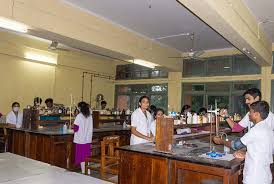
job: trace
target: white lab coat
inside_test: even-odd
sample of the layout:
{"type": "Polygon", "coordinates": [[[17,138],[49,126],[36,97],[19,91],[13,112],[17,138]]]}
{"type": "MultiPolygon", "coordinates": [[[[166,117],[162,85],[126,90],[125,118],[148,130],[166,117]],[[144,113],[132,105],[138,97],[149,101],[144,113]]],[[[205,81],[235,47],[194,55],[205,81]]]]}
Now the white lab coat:
{"type": "MultiPolygon", "coordinates": [[[[249,111],[239,123],[239,125],[245,128],[249,128],[247,129],[250,130],[250,128],[254,125],[253,122],[252,123],[249,119],[249,111]]],[[[274,114],[271,112],[269,112],[268,116],[265,120],[266,123],[270,129],[274,130],[274,114]]]]}
{"type": "Polygon", "coordinates": [[[81,113],[79,113],[76,117],[74,123],[74,124],[79,126],[79,130],[78,131],[74,133],[74,138],[73,142],[79,144],[85,144],[90,143],[92,142],[93,128],[93,122],[92,115],[88,116],[90,117],[86,117],[81,113]]]}
{"type": "Polygon", "coordinates": [[[17,117],[13,111],[12,111],[8,113],[6,117],[6,123],[12,124],[16,126],[16,128],[21,128],[23,120],[23,114],[22,112],[18,112],[18,116],[17,117]]]}
{"type": "Polygon", "coordinates": [[[151,126],[151,132],[155,138],[156,135],[156,119],[152,121],[151,126]]]}
{"type": "Polygon", "coordinates": [[[242,143],[247,146],[247,151],[245,159],[245,164],[243,174],[243,184],[271,184],[272,180],[272,176],[270,168],[270,164],[273,163],[273,157],[272,153],[274,142],[273,131],[269,127],[265,120],[258,123],[247,133],[240,139],[242,143]]]}
{"type": "MultiPolygon", "coordinates": [[[[136,127],[136,130],[142,134],[148,136],[150,136],[151,126],[151,122],[152,124],[153,119],[152,115],[147,111],[146,110],[147,118],[145,115],[142,111],[141,108],[138,108],[132,113],[131,118],[131,125],[132,127],[136,127]]],[[[146,140],[138,137],[132,134],[131,133],[130,145],[141,144],[141,143],[145,143],[150,142],[146,140]]]]}

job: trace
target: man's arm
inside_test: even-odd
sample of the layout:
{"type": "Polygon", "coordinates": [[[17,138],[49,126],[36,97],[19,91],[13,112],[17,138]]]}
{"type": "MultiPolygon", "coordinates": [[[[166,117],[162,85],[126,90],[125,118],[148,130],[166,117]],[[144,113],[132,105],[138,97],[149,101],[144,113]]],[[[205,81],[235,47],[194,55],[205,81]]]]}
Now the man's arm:
{"type": "Polygon", "coordinates": [[[221,144],[233,149],[234,150],[239,150],[245,148],[245,145],[240,141],[242,140],[238,139],[233,141],[226,141],[217,136],[216,135],[213,139],[214,143],[217,144],[221,144]]]}
{"type": "MultiPolygon", "coordinates": [[[[221,109],[220,111],[220,115],[224,117],[226,117],[225,120],[228,124],[232,130],[232,132],[242,132],[240,131],[244,130],[245,127],[242,127],[239,123],[235,123],[234,121],[230,119],[228,113],[227,109],[221,109]]],[[[242,120],[242,121],[246,121],[246,117],[245,116],[242,120]]]]}

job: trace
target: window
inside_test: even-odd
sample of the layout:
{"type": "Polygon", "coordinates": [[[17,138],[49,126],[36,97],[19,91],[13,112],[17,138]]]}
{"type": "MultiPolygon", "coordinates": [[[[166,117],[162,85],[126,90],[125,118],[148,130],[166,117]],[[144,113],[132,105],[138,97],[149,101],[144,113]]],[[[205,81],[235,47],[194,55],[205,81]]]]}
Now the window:
{"type": "Polygon", "coordinates": [[[272,80],[271,83],[271,110],[273,113],[274,109],[274,80],[272,80]]]}
{"type": "Polygon", "coordinates": [[[116,79],[119,80],[123,80],[140,79],[159,78],[167,78],[168,76],[168,72],[163,70],[156,69],[152,69],[138,65],[132,64],[129,64],[125,65],[117,65],[116,70],[116,79]]]}
{"type": "Polygon", "coordinates": [[[145,95],[149,96],[151,101],[151,105],[154,105],[159,108],[163,108],[167,113],[168,99],[167,93],[168,95],[168,89],[167,84],[137,84],[135,85],[116,85],[115,103],[116,108],[121,109],[119,110],[125,109],[129,109],[133,111],[134,109],[138,108],[138,102],[140,97],[144,95],[145,95]]]}
{"type": "Polygon", "coordinates": [[[246,56],[244,55],[236,55],[232,56],[220,56],[216,57],[206,58],[203,60],[198,60],[194,59],[186,60],[183,63],[183,74],[182,72],[183,77],[187,77],[216,76],[240,75],[255,74],[260,74],[261,70],[259,66],[253,61],[246,56]]]}
{"type": "MultiPolygon", "coordinates": [[[[255,87],[258,88],[260,87],[260,81],[235,81],[233,82],[219,82],[199,84],[197,83],[191,84],[193,83],[182,83],[182,90],[183,91],[182,98],[182,106],[186,104],[191,105],[193,110],[198,113],[199,108],[203,107],[207,108],[211,105],[215,105],[216,100],[219,108],[228,108],[230,113],[237,113],[243,115],[246,113],[247,109],[244,103],[244,99],[242,95],[247,89],[255,87]]],[[[272,83],[272,84],[274,88],[274,83],[272,83]]]]}

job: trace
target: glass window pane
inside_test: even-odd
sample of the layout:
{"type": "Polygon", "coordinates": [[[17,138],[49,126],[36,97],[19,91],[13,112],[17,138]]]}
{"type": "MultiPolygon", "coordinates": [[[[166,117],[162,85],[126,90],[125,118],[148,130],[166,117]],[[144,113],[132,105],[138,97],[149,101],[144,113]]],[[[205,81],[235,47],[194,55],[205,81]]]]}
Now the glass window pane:
{"type": "Polygon", "coordinates": [[[155,93],[156,91],[156,93],[159,92],[166,92],[167,90],[167,85],[153,85],[151,88],[151,92],[155,93]]]}
{"type": "Polygon", "coordinates": [[[165,110],[165,113],[167,113],[167,104],[168,98],[167,100],[167,95],[151,95],[151,105],[155,105],[157,108],[161,108],[165,110]]]}
{"type": "Polygon", "coordinates": [[[234,107],[233,108],[229,108],[229,111],[234,114],[235,113],[239,114],[243,117],[247,112],[247,105],[245,105],[244,98],[242,95],[233,95],[232,98],[232,103],[234,107]]]}
{"type": "Polygon", "coordinates": [[[128,86],[118,86],[118,93],[127,93],[131,91],[131,88],[128,86]]]}
{"type": "Polygon", "coordinates": [[[213,58],[209,58],[208,62],[207,71],[207,76],[215,76],[226,75],[230,75],[231,73],[231,57],[215,57],[213,58]]]}
{"type": "Polygon", "coordinates": [[[274,109],[274,80],[272,80],[271,83],[271,110],[273,113],[274,109]]]}
{"type": "Polygon", "coordinates": [[[215,107],[215,101],[216,99],[217,103],[218,108],[229,108],[227,107],[229,103],[229,96],[208,96],[208,106],[211,106],[212,105],[214,109],[215,107]]]}
{"type": "Polygon", "coordinates": [[[214,92],[218,93],[220,92],[229,93],[230,89],[230,83],[224,82],[219,82],[217,83],[208,83],[206,84],[207,88],[207,92],[216,93],[214,92]]]}
{"type": "Polygon", "coordinates": [[[247,83],[243,82],[241,83],[236,83],[232,86],[234,86],[234,89],[232,90],[237,90],[244,91],[251,88],[257,88],[258,87],[258,83],[247,83]]]}
{"type": "Polygon", "coordinates": [[[205,91],[205,85],[203,84],[183,84],[183,91],[190,91],[188,92],[193,91],[205,91]]]}
{"type": "Polygon", "coordinates": [[[259,66],[253,61],[246,56],[244,55],[235,55],[234,58],[232,65],[232,73],[237,75],[252,74],[259,74],[261,71],[259,66]]]}
{"type": "Polygon", "coordinates": [[[139,100],[142,95],[133,95],[133,103],[131,105],[131,109],[132,111],[138,108],[139,106],[139,100]]]}
{"type": "Polygon", "coordinates": [[[130,109],[130,96],[126,95],[121,95],[117,96],[117,107],[119,110],[123,110],[123,109],[125,110],[130,109]]]}
{"type": "Polygon", "coordinates": [[[119,80],[124,80],[137,79],[156,78],[166,78],[168,77],[168,73],[169,72],[158,69],[152,69],[138,65],[133,64],[130,64],[126,65],[117,65],[116,70],[116,79],[119,80]]]}
{"type": "Polygon", "coordinates": [[[184,77],[199,76],[205,76],[205,66],[206,66],[204,61],[194,60],[184,60],[183,63],[183,75],[184,77]]]}
{"type": "Polygon", "coordinates": [[[202,95],[184,95],[184,99],[183,100],[184,104],[181,106],[186,105],[191,105],[191,109],[196,112],[198,112],[200,108],[204,106],[204,96],[202,95]]]}

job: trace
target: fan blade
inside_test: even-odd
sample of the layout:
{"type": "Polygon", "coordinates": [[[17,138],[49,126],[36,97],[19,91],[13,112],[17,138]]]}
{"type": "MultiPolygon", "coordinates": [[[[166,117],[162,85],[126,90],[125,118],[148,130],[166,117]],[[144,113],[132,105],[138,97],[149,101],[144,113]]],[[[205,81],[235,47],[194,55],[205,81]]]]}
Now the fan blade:
{"type": "Polygon", "coordinates": [[[56,48],[56,50],[63,51],[67,51],[65,52],[71,51],[69,49],[61,48],[56,48]]]}
{"type": "Polygon", "coordinates": [[[194,51],[193,57],[197,58],[198,57],[205,53],[205,51],[196,51],[195,53],[194,51]]]}
{"type": "Polygon", "coordinates": [[[183,58],[187,58],[185,57],[169,57],[168,58],[172,59],[183,58]]]}

